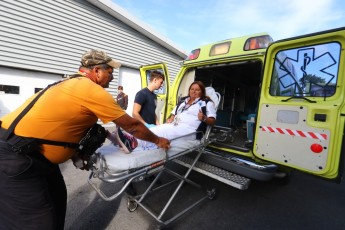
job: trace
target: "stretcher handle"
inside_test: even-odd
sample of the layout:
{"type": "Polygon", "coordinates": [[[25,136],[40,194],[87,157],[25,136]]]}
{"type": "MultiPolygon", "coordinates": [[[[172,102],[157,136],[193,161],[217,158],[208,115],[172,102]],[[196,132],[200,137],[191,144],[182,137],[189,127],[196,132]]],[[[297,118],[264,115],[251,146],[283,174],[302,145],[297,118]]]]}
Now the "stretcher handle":
{"type": "Polygon", "coordinates": [[[129,185],[136,177],[133,177],[127,180],[123,187],[116,193],[114,195],[110,196],[105,195],[102,191],[102,190],[97,187],[95,183],[92,182],[93,174],[95,173],[91,172],[89,177],[88,182],[92,187],[100,196],[103,200],[107,201],[111,201],[119,197],[125,190],[129,185]]]}

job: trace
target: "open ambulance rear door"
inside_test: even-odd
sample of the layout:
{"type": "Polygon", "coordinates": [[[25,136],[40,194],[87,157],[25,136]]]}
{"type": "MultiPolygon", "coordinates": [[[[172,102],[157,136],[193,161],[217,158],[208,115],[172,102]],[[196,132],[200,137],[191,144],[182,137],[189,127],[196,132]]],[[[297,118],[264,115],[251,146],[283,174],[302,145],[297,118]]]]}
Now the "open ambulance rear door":
{"type": "Polygon", "coordinates": [[[156,115],[161,124],[164,123],[164,119],[166,115],[167,111],[167,103],[169,92],[169,86],[170,82],[167,67],[164,63],[157,63],[159,64],[155,64],[143,66],[140,67],[141,83],[142,88],[144,88],[148,86],[151,72],[154,71],[158,71],[164,74],[164,82],[161,88],[155,91],[157,95],[156,115]]]}
{"type": "Polygon", "coordinates": [[[332,179],[337,178],[344,149],[345,98],[345,28],[331,30],[299,37],[278,41],[270,45],[267,51],[255,133],[254,146],[254,154],[259,158],[303,171],[322,177],[332,179]]]}

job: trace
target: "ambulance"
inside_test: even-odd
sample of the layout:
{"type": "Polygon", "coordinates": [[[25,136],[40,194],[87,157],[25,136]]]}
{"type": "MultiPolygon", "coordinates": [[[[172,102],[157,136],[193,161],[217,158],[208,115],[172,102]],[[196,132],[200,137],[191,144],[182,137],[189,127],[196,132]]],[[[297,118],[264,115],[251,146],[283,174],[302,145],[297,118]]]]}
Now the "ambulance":
{"type": "Polygon", "coordinates": [[[292,170],[297,170],[331,180],[338,181],[341,177],[344,153],[345,93],[345,27],[287,39],[275,41],[266,33],[257,34],[222,41],[202,46],[192,51],[188,57],[181,64],[181,68],[170,87],[168,71],[164,63],[140,67],[143,88],[147,83],[150,71],[156,70],[164,72],[166,77],[164,87],[158,91],[157,115],[162,123],[166,120],[173,108],[181,97],[188,95],[188,88],[193,81],[201,81],[207,86],[213,87],[222,97],[217,111],[217,121],[210,134],[217,140],[209,145],[200,160],[202,164],[196,166],[195,170],[240,189],[247,189],[251,180],[268,181],[277,177],[286,178],[292,170]]]}

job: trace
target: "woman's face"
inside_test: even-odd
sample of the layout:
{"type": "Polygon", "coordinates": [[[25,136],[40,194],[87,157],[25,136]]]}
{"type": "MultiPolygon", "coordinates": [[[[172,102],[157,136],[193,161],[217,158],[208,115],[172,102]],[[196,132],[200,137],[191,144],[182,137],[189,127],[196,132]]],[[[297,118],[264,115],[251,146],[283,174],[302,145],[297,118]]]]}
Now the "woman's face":
{"type": "Polygon", "coordinates": [[[202,91],[201,93],[201,89],[198,84],[193,84],[190,89],[189,92],[189,96],[193,99],[195,99],[201,97],[202,91]]]}

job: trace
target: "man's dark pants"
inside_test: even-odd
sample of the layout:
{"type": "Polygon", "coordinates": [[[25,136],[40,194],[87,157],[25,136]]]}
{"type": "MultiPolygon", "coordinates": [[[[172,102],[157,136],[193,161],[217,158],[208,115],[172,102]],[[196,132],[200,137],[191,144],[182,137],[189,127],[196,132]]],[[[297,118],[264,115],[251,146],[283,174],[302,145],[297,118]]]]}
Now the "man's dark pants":
{"type": "Polygon", "coordinates": [[[66,186],[58,165],[53,164],[46,159],[43,155],[37,152],[26,154],[20,154],[13,152],[6,142],[0,141],[0,229],[39,229],[37,230],[63,229],[64,225],[66,209],[67,195],[66,186]]]}

